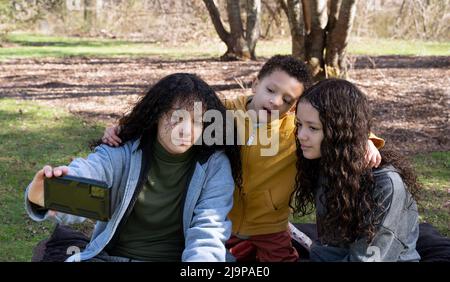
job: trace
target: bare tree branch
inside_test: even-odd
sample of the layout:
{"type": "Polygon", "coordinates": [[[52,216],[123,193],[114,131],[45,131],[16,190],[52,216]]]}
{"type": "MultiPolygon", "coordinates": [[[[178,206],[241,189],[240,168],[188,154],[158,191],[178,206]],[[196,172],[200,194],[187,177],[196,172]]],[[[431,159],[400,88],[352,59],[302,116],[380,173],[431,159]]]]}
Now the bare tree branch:
{"type": "Polygon", "coordinates": [[[216,31],[222,41],[226,42],[230,42],[231,40],[231,36],[229,32],[225,29],[221,19],[220,13],[214,1],[215,0],[203,0],[208,11],[216,31]]]}

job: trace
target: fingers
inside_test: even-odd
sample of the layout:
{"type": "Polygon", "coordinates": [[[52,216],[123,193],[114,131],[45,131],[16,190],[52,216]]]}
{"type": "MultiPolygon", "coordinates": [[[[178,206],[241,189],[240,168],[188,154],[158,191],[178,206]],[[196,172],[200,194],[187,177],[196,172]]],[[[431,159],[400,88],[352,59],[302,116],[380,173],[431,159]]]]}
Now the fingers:
{"type": "Polygon", "coordinates": [[[374,168],[376,164],[376,155],[372,154],[370,157],[368,166],[371,168],[374,168]]]}
{"type": "Polygon", "coordinates": [[[69,170],[67,166],[61,166],[53,168],[51,166],[47,165],[42,169],[42,170],[38,172],[38,175],[41,175],[47,178],[58,177],[60,177],[68,174],[69,170]]]}
{"type": "Polygon", "coordinates": [[[47,178],[51,178],[53,175],[53,170],[51,166],[47,165],[43,167],[44,176],[47,178]]]}
{"type": "Polygon", "coordinates": [[[381,157],[380,153],[376,147],[370,139],[367,144],[367,150],[365,156],[365,162],[367,167],[370,168],[376,168],[380,165],[381,161],[381,157]]]}
{"type": "Polygon", "coordinates": [[[379,152],[376,156],[376,160],[375,167],[378,168],[381,163],[382,157],[381,159],[381,155],[379,152]]]}
{"type": "Polygon", "coordinates": [[[111,133],[110,135],[113,140],[119,143],[121,143],[122,142],[120,138],[118,136],[119,132],[119,128],[120,127],[116,126],[112,128],[111,129],[111,133]]]}
{"type": "Polygon", "coordinates": [[[28,199],[29,201],[42,207],[45,205],[44,198],[44,183],[46,178],[59,177],[68,174],[69,170],[68,166],[62,166],[53,168],[49,165],[45,165],[41,170],[37,172],[31,184],[30,185],[30,189],[28,193],[28,199]]]}
{"type": "Polygon", "coordinates": [[[119,146],[122,142],[122,140],[117,136],[119,130],[117,125],[116,127],[110,127],[105,129],[104,135],[102,139],[102,142],[111,146],[119,146]]]}
{"type": "Polygon", "coordinates": [[[107,138],[107,141],[110,146],[115,146],[115,147],[119,146],[121,142],[116,139],[113,139],[115,138],[111,136],[107,138]]]}
{"type": "Polygon", "coordinates": [[[366,153],[365,157],[366,165],[369,168],[378,168],[381,163],[382,158],[381,157],[380,153],[377,151],[375,152],[370,152],[366,153]]]}
{"type": "Polygon", "coordinates": [[[68,174],[68,167],[66,166],[59,166],[61,167],[57,167],[53,169],[53,174],[56,178],[57,177],[63,176],[68,174]]]}
{"type": "Polygon", "coordinates": [[[108,145],[111,146],[115,147],[119,146],[119,143],[115,141],[115,140],[110,137],[103,137],[102,140],[103,143],[108,145]]]}

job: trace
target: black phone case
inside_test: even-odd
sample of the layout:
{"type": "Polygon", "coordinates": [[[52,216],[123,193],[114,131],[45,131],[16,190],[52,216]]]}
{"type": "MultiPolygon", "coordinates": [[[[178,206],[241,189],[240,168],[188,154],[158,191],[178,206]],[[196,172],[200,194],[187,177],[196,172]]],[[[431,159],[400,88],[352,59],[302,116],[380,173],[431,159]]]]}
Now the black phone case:
{"type": "Polygon", "coordinates": [[[45,208],[57,211],[102,221],[108,221],[111,217],[111,199],[110,190],[107,184],[103,182],[86,178],[71,176],[47,178],[44,181],[44,202],[45,208]]]}

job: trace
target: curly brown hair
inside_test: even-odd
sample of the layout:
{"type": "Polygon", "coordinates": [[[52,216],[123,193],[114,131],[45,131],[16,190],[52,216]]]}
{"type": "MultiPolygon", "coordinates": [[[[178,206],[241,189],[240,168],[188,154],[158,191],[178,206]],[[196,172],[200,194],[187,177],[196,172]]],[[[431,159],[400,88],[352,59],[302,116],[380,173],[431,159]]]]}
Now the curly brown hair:
{"type": "Polygon", "coordinates": [[[294,78],[299,82],[302,83],[305,89],[310,88],[312,81],[307,65],[305,63],[291,55],[274,55],[263,65],[257,76],[258,79],[261,80],[265,77],[273,73],[274,71],[279,70],[286,72],[290,76],[294,78]]]}
{"type": "MultiPolygon", "coordinates": [[[[173,107],[177,102],[181,106],[189,107],[194,105],[194,102],[201,102],[204,111],[215,110],[220,112],[225,122],[223,125],[223,132],[229,132],[225,129],[230,126],[229,122],[235,121],[227,119],[226,109],[215,92],[208,84],[195,74],[185,73],[175,73],[165,77],[149,88],[135,105],[131,111],[122,117],[119,121],[120,131],[119,135],[123,144],[128,141],[133,140],[140,139],[140,148],[147,146],[156,139],[158,122],[161,117],[173,109],[173,107]]],[[[237,140],[236,126],[232,126],[235,130],[234,135],[235,140],[233,144],[227,144],[225,134],[223,134],[223,142],[219,144],[206,145],[203,141],[201,145],[194,145],[194,149],[199,159],[206,156],[217,150],[224,150],[230,161],[233,177],[237,187],[242,187],[242,169],[240,155],[240,149],[237,140]]],[[[102,144],[102,139],[91,142],[91,149],[98,145],[102,144]]],[[[203,126],[202,137],[206,127],[213,123],[213,121],[207,122],[203,120],[203,126]]]]}
{"type": "MultiPolygon", "coordinates": [[[[371,127],[371,112],[367,98],[357,87],[348,81],[337,79],[328,79],[320,82],[307,90],[297,103],[310,103],[319,113],[319,117],[323,127],[324,138],[321,144],[321,158],[313,160],[306,159],[303,154],[297,138],[297,171],[295,189],[291,196],[294,212],[300,215],[310,214],[313,210],[315,198],[314,192],[318,185],[319,176],[324,176],[327,180],[324,186],[324,196],[320,201],[324,202],[326,213],[318,216],[317,221],[323,243],[338,245],[346,245],[362,237],[366,237],[369,243],[373,238],[377,227],[381,220],[379,211],[381,207],[373,196],[375,187],[372,170],[365,164],[365,155],[367,147],[367,142],[371,127]]],[[[414,171],[405,159],[401,158],[395,151],[384,149],[380,151],[382,158],[381,166],[391,165],[395,167],[401,176],[407,188],[415,198],[419,187],[414,171]]]]}

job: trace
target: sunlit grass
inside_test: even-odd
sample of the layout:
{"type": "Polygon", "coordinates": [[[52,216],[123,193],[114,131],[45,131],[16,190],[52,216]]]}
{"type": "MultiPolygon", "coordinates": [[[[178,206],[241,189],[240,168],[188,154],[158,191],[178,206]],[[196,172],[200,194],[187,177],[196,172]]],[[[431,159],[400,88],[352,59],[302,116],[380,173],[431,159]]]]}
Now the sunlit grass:
{"type": "MultiPolygon", "coordinates": [[[[25,34],[12,34],[8,36],[9,44],[0,49],[0,59],[58,57],[72,57],[76,56],[99,57],[144,57],[149,56],[170,59],[179,59],[206,58],[218,57],[225,52],[226,46],[217,37],[205,42],[190,42],[177,45],[170,45],[161,43],[137,42],[109,39],[62,37],[25,34]]],[[[350,40],[348,54],[363,55],[394,55],[423,56],[450,56],[450,42],[432,42],[369,38],[360,38],[355,37],[350,40]]],[[[257,45],[256,52],[258,57],[269,57],[275,54],[291,54],[291,38],[287,38],[268,41],[260,40],[257,45]]]]}

